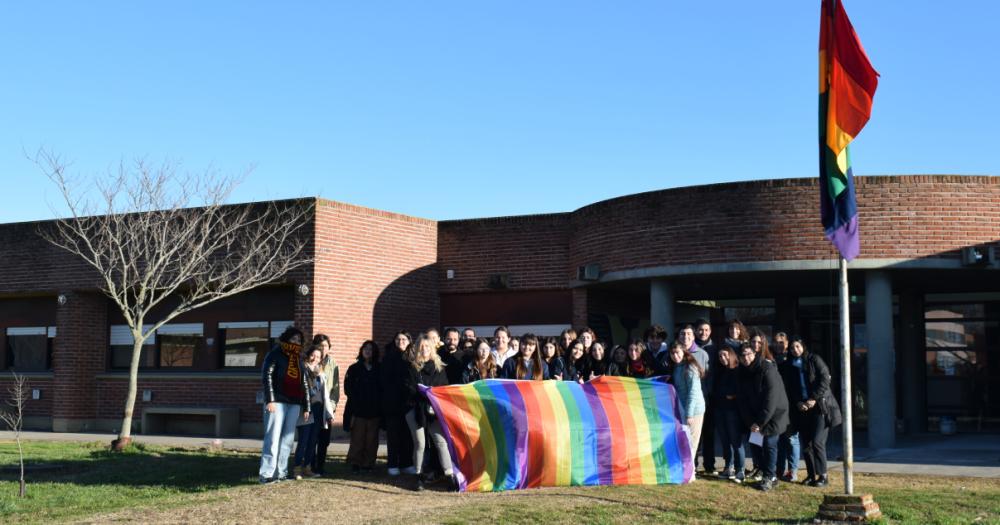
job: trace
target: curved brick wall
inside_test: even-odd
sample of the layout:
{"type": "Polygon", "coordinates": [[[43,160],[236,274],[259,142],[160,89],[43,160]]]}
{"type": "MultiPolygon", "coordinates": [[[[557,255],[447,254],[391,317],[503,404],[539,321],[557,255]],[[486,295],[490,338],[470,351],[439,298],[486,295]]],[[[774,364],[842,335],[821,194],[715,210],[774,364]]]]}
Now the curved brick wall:
{"type": "MultiPolygon", "coordinates": [[[[829,259],[837,256],[822,233],[818,215],[818,178],[757,181],[689,187],[633,195],[597,203],[572,213],[569,277],[573,279],[576,265],[597,262],[603,271],[659,266],[718,263],[829,259]]],[[[862,224],[861,259],[958,257],[957,248],[1000,240],[1000,178],[960,176],[882,176],[857,178],[857,195],[862,224]]]]}
{"type": "MultiPolygon", "coordinates": [[[[837,256],[822,234],[818,213],[818,178],[753,181],[688,187],[631,195],[600,202],[563,214],[439,222],[438,260],[441,270],[440,289],[443,294],[485,291],[490,273],[511,273],[511,289],[568,288],[580,264],[599,263],[602,272],[656,267],[714,263],[827,260],[837,256]],[[445,281],[443,269],[455,269],[456,278],[445,281]]],[[[862,220],[862,259],[956,258],[961,247],[1000,240],[1000,177],[926,175],[857,177],[858,202],[862,220]]]]}

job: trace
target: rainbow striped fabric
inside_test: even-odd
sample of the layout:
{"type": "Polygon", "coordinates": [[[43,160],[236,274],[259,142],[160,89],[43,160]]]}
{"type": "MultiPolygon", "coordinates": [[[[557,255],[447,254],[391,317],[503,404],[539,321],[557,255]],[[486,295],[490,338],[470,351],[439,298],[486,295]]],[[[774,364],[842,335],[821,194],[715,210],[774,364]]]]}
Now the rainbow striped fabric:
{"type": "Polygon", "coordinates": [[[481,380],[470,384],[445,386],[424,389],[440,420],[447,439],[460,489],[464,491],[496,491],[548,486],[686,483],[693,479],[694,472],[688,436],[682,428],[678,401],[673,387],[660,379],[643,379],[603,376],[584,384],[562,381],[481,380]]]}
{"type": "Polygon", "coordinates": [[[873,68],[848,18],[840,0],[822,0],[819,61],[820,65],[820,108],[819,124],[821,219],[826,236],[846,260],[850,261],[860,254],[859,226],[854,184],[848,147],[870,118],[873,99],[878,81],[878,74],[873,68]]]}

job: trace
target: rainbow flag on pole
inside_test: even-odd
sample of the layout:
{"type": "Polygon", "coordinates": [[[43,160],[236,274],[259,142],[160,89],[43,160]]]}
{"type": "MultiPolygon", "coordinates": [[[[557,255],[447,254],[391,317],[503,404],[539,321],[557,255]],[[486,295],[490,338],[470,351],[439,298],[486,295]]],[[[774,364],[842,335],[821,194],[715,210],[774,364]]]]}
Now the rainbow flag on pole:
{"type": "Polygon", "coordinates": [[[682,428],[678,402],[673,386],[660,380],[603,376],[584,384],[562,381],[481,380],[470,384],[424,388],[443,427],[460,487],[462,491],[496,491],[547,486],[563,486],[686,483],[693,479],[694,471],[688,436],[682,428]]]}
{"type": "Polygon", "coordinates": [[[852,260],[860,253],[858,213],[848,145],[862,129],[870,118],[873,98],[878,84],[878,74],[873,68],[848,18],[840,0],[822,0],[819,60],[820,66],[820,98],[819,111],[821,219],[826,236],[846,260],[852,260]]]}

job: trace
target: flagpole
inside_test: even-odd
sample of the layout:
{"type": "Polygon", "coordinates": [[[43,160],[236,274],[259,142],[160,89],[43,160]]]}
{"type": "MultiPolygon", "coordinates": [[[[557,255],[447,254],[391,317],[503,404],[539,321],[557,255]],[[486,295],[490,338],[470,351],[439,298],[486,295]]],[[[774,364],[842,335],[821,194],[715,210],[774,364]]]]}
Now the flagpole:
{"type": "Polygon", "coordinates": [[[841,378],[843,424],[842,425],[843,437],[843,459],[845,494],[853,495],[853,449],[851,375],[850,313],[849,293],[847,275],[847,261],[842,255],[839,259],[840,276],[839,280],[840,304],[841,378]]]}

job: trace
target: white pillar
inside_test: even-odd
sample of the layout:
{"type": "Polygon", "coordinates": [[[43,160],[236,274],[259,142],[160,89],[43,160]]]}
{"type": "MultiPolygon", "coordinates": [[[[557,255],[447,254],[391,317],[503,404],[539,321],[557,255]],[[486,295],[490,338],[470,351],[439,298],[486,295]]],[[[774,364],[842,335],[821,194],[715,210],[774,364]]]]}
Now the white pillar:
{"type": "Polygon", "coordinates": [[[651,324],[660,324],[667,330],[669,339],[675,337],[675,310],[674,305],[675,297],[673,287],[671,283],[664,279],[653,279],[650,284],[650,301],[651,309],[650,316],[651,324]]]}
{"type": "Polygon", "coordinates": [[[895,447],[896,404],[895,358],[894,345],[892,289],[890,276],[884,271],[867,271],[866,276],[865,296],[866,330],[868,342],[867,365],[868,439],[869,447],[875,449],[895,447]]]}

